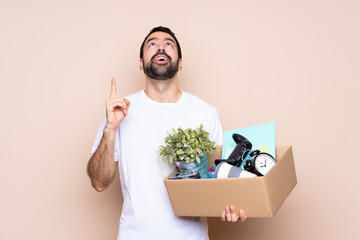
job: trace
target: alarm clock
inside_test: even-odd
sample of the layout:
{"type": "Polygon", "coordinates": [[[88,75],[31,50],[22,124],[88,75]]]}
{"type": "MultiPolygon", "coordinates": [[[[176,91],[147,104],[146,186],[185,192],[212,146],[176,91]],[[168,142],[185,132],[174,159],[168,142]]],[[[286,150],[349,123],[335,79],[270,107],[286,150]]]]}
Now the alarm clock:
{"type": "Polygon", "coordinates": [[[249,158],[245,163],[243,168],[247,171],[254,173],[258,176],[263,176],[277,163],[274,157],[273,158],[270,154],[263,152],[258,151],[260,150],[255,150],[250,153],[249,158]]]}

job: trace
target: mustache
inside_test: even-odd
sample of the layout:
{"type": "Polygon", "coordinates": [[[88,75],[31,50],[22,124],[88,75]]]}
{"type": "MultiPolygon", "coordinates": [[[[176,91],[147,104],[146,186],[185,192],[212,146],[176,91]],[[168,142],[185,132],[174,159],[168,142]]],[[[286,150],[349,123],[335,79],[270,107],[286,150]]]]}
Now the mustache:
{"type": "Polygon", "coordinates": [[[151,59],[151,62],[153,62],[156,57],[160,55],[162,55],[166,56],[169,60],[170,63],[172,60],[170,56],[164,52],[159,52],[154,55],[153,56],[151,59]]]}

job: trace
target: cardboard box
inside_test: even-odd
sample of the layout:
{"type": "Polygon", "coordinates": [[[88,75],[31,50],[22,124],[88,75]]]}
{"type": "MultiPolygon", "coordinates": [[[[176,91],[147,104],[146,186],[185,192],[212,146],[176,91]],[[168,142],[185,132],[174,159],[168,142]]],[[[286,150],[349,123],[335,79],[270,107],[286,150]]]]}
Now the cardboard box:
{"type": "MultiPolygon", "coordinates": [[[[164,180],[175,216],[195,216],[220,217],[223,210],[226,205],[233,205],[238,209],[243,209],[247,217],[252,218],[273,218],[285,200],[297,183],[292,148],[291,146],[276,146],[276,157],[277,163],[264,177],[246,178],[208,179],[200,179],[168,180],[169,175],[178,171],[176,167],[164,180]]],[[[214,160],[221,157],[221,151],[208,155],[208,163],[210,167],[214,166],[214,160]]],[[[222,145],[218,147],[222,150],[222,145]]]]}

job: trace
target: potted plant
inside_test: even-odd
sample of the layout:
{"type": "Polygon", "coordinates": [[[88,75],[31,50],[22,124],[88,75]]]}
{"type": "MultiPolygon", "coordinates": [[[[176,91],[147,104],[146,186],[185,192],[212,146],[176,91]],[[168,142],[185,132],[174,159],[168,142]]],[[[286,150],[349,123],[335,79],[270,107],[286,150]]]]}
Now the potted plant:
{"type": "Polygon", "coordinates": [[[184,173],[190,170],[196,169],[199,173],[201,178],[206,178],[208,170],[207,160],[206,157],[206,153],[211,153],[214,149],[215,151],[219,150],[215,148],[215,142],[211,141],[208,136],[210,134],[204,129],[202,123],[199,128],[194,129],[190,129],[190,128],[183,130],[180,126],[176,131],[173,127],[172,130],[173,134],[167,133],[169,135],[164,139],[165,143],[165,146],[161,145],[159,149],[159,158],[165,162],[164,167],[175,162],[180,171],[184,173]]]}

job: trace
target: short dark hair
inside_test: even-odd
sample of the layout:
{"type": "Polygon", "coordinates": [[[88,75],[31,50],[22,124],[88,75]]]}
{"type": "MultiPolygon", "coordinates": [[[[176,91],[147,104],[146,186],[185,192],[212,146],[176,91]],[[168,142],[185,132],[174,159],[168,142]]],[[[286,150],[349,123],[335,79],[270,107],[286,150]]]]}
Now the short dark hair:
{"type": "Polygon", "coordinates": [[[148,34],[145,38],[143,42],[142,43],[140,50],[140,59],[143,59],[143,50],[146,39],[153,33],[156,32],[164,32],[172,36],[176,42],[178,54],[178,58],[181,59],[182,57],[181,48],[179,43],[175,35],[169,28],[161,26],[159,26],[154,28],[148,33],[148,34]]]}

